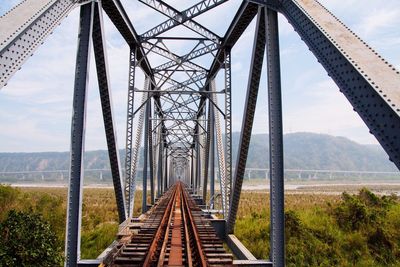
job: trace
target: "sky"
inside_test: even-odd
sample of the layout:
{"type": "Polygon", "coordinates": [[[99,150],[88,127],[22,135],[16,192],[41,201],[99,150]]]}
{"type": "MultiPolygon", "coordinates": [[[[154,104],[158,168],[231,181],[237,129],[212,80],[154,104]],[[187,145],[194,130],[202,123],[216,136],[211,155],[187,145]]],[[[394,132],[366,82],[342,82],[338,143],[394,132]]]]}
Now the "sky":
{"type": "MultiPolygon", "coordinates": [[[[0,91],[0,152],[69,151],[72,102],[79,10],[75,9],[47,39],[44,43],[0,91]]],[[[303,132],[312,132],[346,137],[361,144],[377,144],[376,140],[326,73],[284,17],[279,15],[284,133],[303,132]]],[[[400,70],[400,0],[387,0],[384,5],[379,0],[320,0],[321,3],[393,65],[400,70]]],[[[107,51],[110,71],[111,87],[119,148],[123,148],[125,141],[126,106],[129,48],[104,13],[107,51]]],[[[240,131],[254,32],[254,20],[232,50],[232,77],[233,131],[240,131]]],[[[92,55],[90,72],[86,137],[86,150],[106,149],[106,145],[93,56],[92,55]]],[[[138,33],[142,33],[166,19],[135,0],[121,0],[138,33]]],[[[240,0],[231,0],[209,13],[202,15],[196,20],[222,36],[240,4],[240,0]]],[[[265,65],[260,86],[254,125],[252,133],[267,133],[268,126],[265,65]]],[[[14,0],[0,0],[0,16],[20,1],[14,0]]],[[[196,1],[175,0],[166,2],[182,10],[196,1]]],[[[136,87],[143,88],[143,75],[137,72],[136,87]]],[[[176,29],[176,34],[187,33],[180,29],[176,29]]],[[[184,54],[184,47],[175,47],[181,49],[184,54]]]]}

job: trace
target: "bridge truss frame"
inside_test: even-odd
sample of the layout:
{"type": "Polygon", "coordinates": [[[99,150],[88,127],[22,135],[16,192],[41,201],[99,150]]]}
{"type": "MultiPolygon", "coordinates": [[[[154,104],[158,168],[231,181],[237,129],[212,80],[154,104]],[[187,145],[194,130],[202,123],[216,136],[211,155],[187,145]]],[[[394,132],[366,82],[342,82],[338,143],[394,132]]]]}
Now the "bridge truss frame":
{"type": "Polygon", "coordinates": [[[377,139],[396,166],[400,169],[400,98],[398,92],[400,81],[400,73],[357,36],[317,1],[295,0],[246,0],[242,2],[224,36],[219,36],[193,19],[229,0],[203,0],[181,12],[161,0],[138,0],[167,17],[165,21],[140,35],[136,32],[120,0],[85,1],[81,0],[25,0],[0,18],[0,88],[4,85],[43,41],[74,8],[80,7],[80,21],[76,62],[71,135],[71,155],[66,238],[66,266],[85,265],[80,259],[80,230],[82,211],[83,165],[89,58],[93,45],[106,138],[120,223],[132,219],[140,148],[143,133],[144,152],[142,213],[147,211],[147,185],[150,181],[150,206],[175,180],[182,180],[191,187],[192,191],[206,201],[210,185],[210,206],[216,204],[216,176],[220,183],[221,205],[225,221],[226,236],[233,233],[239,204],[257,100],[264,55],[267,61],[270,158],[271,260],[273,266],[284,266],[285,255],[284,232],[284,187],[282,107],[278,27],[278,13],[283,14],[292,25],[377,139]],[[125,172],[122,177],[112,109],[111,93],[103,23],[103,10],[130,47],[126,136],[125,172]],[[256,23],[249,75],[236,166],[232,167],[231,67],[233,58],[230,51],[254,18],[256,23]],[[165,40],[184,40],[197,41],[192,50],[184,55],[176,55],[166,46],[165,40]],[[178,26],[183,26],[195,33],[199,37],[183,37],[165,36],[166,32],[178,26]],[[136,68],[141,68],[146,77],[142,91],[135,87],[136,68]],[[213,59],[209,68],[196,64],[194,59],[210,54],[213,59]],[[152,54],[166,58],[166,62],[158,66],[151,66],[148,56],[152,54]],[[223,70],[224,85],[221,91],[216,88],[216,75],[223,70]],[[143,94],[139,109],[134,110],[134,100],[138,94],[143,94]],[[184,73],[187,79],[179,80],[175,78],[176,73],[184,73]],[[134,117],[139,114],[136,132],[134,128],[134,117]],[[213,171],[218,166],[218,177],[213,171]],[[218,103],[223,98],[223,104],[218,103]],[[221,115],[224,121],[221,125],[221,115]]]}

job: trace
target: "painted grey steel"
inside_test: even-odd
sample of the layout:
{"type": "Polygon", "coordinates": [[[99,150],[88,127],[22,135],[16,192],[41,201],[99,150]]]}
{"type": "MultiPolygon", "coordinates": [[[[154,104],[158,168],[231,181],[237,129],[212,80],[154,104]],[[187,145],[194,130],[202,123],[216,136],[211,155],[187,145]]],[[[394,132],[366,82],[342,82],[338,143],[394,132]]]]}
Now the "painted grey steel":
{"type": "Polygon", "coordinates": [[[271,252],[270,259],[272,260],[274,267],[281,267],[285,265],[285,246],[284,231],[285,227],[284,223],[284,179],[283,144],[282,106],[281,91],[280,60],[278,26],[278,16],[276,11],[266,8],[266,45],[267,53],[268,103],[269,129],[270,159],[270,209],[271,213],[270,220],[271,252]]]}
{"type": "Polygon", "coordinates": [[[145,0],[147,1],[141,0],[141,1],[158,10],[162,13],[166,15],[171,18],[166,21],[149,30],[145,33],[140,36],[144,39],[155,37],[177,26],[182,24],[198,33],[199,33],[208,39],[218,41],[219,37],[204,27],[200,25],[194,21],[192,19],[213,8],[227,1],[228,0],[215,0],[211,1],[207,0],[201,1],[193,6],[181,12],[177,12],[176,10],[171,7],[166,5],[163,1],[145,0]]]}
{"type": "Polygon", "coordinates": [[[103,21],[100,4],[96,3],[94,8],[93,27],[93,32],[92,36],[93,42],[93,47],[95,58],[98,80],[100,95],[105,131],[109,157],[115,195],[119,218],[119,222],[121,223],[126,220],[125,197],[122,187],[123,187],[122,176],[120,170],[120,162],[118,149],[117,136],[114,121],[110,88],[109,72],[108,67],[103,24],[103,21]]]}
{"type": "Polygon", "coordinates": [[[152,77],[153,72],[148,59],[144,50],[141,45],[139,36],[133,26],[123,6],[119,0],[102,0],[102,5],[103,9],[106,13],[112,22],[130,47],[137,47],[136,55],[138,64],[148,77],[152,77]]]}
{"type": "Polygon", "coordinates": [[[70,12],[76,5],[77,0],[24,0],[19,4],[2,16],[0,18],[0,64],[1,68],[0,75],[0,89],[7,84],[7,82],[21,67],[25,62],[53,31],[70,12]]]}
{"type": "Polygon", "coordinates": [[[130,186],[132,179],[132,155],[134,147],[133,140],[133,134],[134,126],[133,128],[134,116],[133,114],[134,110],[134,98],[135,94],[134,90],[135,84],[136,57],[136,48],[130,48],[129,66],[128,83],[127,110],[126,131],[125,161],[125,190],[126,208],[129,218],[131,213],[130,208],[131,197],[129,193],[130,193],[130,186]]]}
{"type": "Polygon", "coordinates": [[[74,87],[73,108],[73,112],[71,128],[71,152],[70,175],[68,194],[66,235],[65,254],[65,266],[75,266],[80,258],[80,234],[82,211],[82,198],[84,171],[83,170],[83,158],[85,138],[86,106],[88,82],[88,76],[91,45],[90,40],[92,32],[94,2],[89,4],[82,5],[80,9],[80,19],[78,41],[78,47],[76,59],[75,80],[74,87]]]}
{"type": "Polygon", "coordinates": [[[149,130],[148,132],[149,127],[148,125],[152,123],[146,118],[150,117],[151,109],[151,104],[152,103],[148,102],[145,106],[145,111],[146,109],[145,116],[146,117],[144,124],[144,135],[143,156],[143,177],[142,182],[143,180],[142,187],[142,213],[145,213],[147,210],[147,197],[148,171],[147,167],[149,158],[149,130]]]}
{"type": "MultiPolygon", "coordinates": [[[[226,228],[228,233],[233,232],[244,174],[265,46],[267,44],[268,95],[269,103],[271,205],[271,258],[275,266],[284,266],[284,206],[282,119],[277,12],[281,12],[290,22],[333,79],[386,151],[393,162],[400,168],[400,97],[398,93],[400,74],[320,4],[314,0],[260,0],[242,1],[230,25],[222,38],[197,21],[196,17],[228,1],[226,0],[204,0],[182,11],[173,7],[161,0],[139,0],[168,18],[139,36],[133,26],[120,0],[102,0],[82,6],[74,94],[71,146],[71,172],[68,202],[66,250],[67,265],[74,266],[79,259],[79,244],[83,170],[82,162],[84,142],[86,92],[91,32],[93,28],[93,41],[104,121],[112,173],[120,220],[124,220],[125,216],[132,217],[135,191],[135,179],[144,121],[145,143],[144,191],[147,186],[147,166],[150,165],[150,188],[152,203],[154,199],[154,176],[157,172],[157,196],[178,179],[190,184],[194,193],[206,198],[209,178],[211,195],[215,194],[214,174],[215,150],[217,155],[223,216],[227,223],[226,228]],[[125,205],[122,190],[117,144],[112,111],[102,19],[99,4],[130,47],[125,176],[125,205]],[[231,122],[231,58],[230,51],[258,13],[246,102],[233,189],[232,193],[231,122]],[[194,44],[190,51],[182,55],[175,53],[168,43],[175,41],[189,41],[194,44]],[[134,89],[136,65],[142,69],[146,77],[143,90],[134,89]],[[169,31],[179,26],[188,27],[196,36],[172,36],[169,31]],[[224,76],[224,85],[221,91],[216,91],[215,78],[221,71],[224,76]],[[134,110],[134,95],[137,91],[144,94],[139,109],[134,110]],[[159,66],[151,66],[147,56],[162,56],[159,66]],[[136,138],[133,140],[133,121],[136,111],[140,113],[137,123],[136,138]],[[225,122],[225,139],[223,139],[220,118],[221,114],[225,122]],[[225,101],[219,107],[216,94],[222,94],[225,101]],[[202,58],[206,55],[212,60],[208,66],[202,58]]],[[[24,0],[16,7],[0,18],[0,88],[4,84],[72,9],[77,5],[75,0],[24,0]]],[[[147,209],[146,196],[144,192],[143,211],[147,209]]],[[[80,5],[91,1],[79,1],[80,5]]]]}
{"type": "Polygon", "coordinates": [[[232,251],[238,260],[249,260],[253,261],[257,260],[255,256],[244,246],[236,236],[232,234],[228,234],[226,237],[226,242],[228,246],[232,251]]]}
{"type": "Polygon", "coordinates": [[[202,194],[204,203],[206,203],[207,199],[208,183],[209,174],[209,170],[210,160],[209,161],[210,156],[210,152],[211,132],[211,111],[213,108],[211,104],[209,102],[208,109],[207,132],[204,134],[206,134],[205,151],[205,155],[204,166],[205,164],[204,170],[205,168],[203,183],[203,192],[202,194]]]}
{"type": "Polygon", "coordinates": [[[149,169],[150,189],[150,204],[154,205],[154,198],[155,194],[154,188],[154,161],[153,154],[154,156],[153,145],[152,122],[151,120],[152,116],[152,102],[148,102],[149,108],[149,113],[147,117],[146,116],[147,130],[148,140],[145,139],[145,142],[148,142],[148,157],[149,169]]]}
{"type": "MultiPolygon", "coordinates": [[[[125,190],[129,191],[125,194],[129,197],[126,199],[127,211],[128,218],[132,218],[133,214],[136,186],[136,174],[139,161],[139,155],[141,143],[142,134],[143,130],[143,125],[145,113],[145,108],[142,108],[140,112],[137,124],[136,134],[135,141],[132,154],[131,167],[131,179],[125,181],[125,190]]],[[[145,80],[144,88],[148,89],[150,81],[147,77],[145,80]]],[[[148,97],[147,93],[142,94],[142,105],[148,97]]]]}
{"type": "MultiPolygon", "coordinates": [[[[227,196],[226,185],[227,181],[226,180],[226,172],[225,157],[225,153],[223,143],[222,133],[221,132],[220,115],[214,107],[214,114],[216,138],[217,149],[218,161],[218,166],[220,181],[220,190],[222,197],[221,196],[222,202],[222,206],[224,218],[227,219],[228,217],[229,204],[229,200],[227,196]]],[[[215,80],[212,80],[210,84],[210,91],[216,91],[216,87],[215,80]]],[[[217,98],[214,93],[211,97],[214,103],[218,103],[217,98]]]]}
{"type": "Polygon", "coordinates": [[[239,142],[239,145],[234,178],[233,192],[230,201],[230,207],[229,216],[227,222],[227,234],[233,234],[235,223],[240,200],[240,197],[242,186],[247,160],[249,147],[253,125],[254,118],[259,88],[261,74],[266,42],[265,23],[265,16],[264,7],[260,7],[258,12],[253,47],[251,61],[250,65],[251,67],[248,80],[245,108],[243,116],[239,142]]]}
{"type": "Polygon", "coordinates": [[[385,150],[396,166],[400,169],[400,96],[399,92],[400,72],[386,61],[317,1],[293,0],[283,0],[281,4],[281,11],[286,17],[337,85],[370,130],[385,150]]]}
{"type": "Polygon", "coordinates": [[[215,121],[214,112],[214,108],[212,107],[209,112],[210,112],[210,127],[209,131],[210,139],[210,207],[214,207],[215,186],[215,126],[214,128],[215,121]]]}
{"type": "Polygon", "coordinates": [[[164,146],[163,139],[162,130],[160,129],[159,133],[159,137],[158,154],[158,163],[157,184],[157,188],[158,188],[157,192],[157,196],[158,198],[162,195],[163,191],[162,183],[163,175],[163,150],[164,146]]]}
{"type": "Polygon", "coordinates": [[[202,172],[201,166],[203,165],[201,161],[201,149],[200,136],[196,136],[196,169],[195,184],[194,191],[196,195],[199,193],[199,185],[201,177],[202,172]]]}
{"type": "MultiPolygon", "coordinates": [[[[225,175],[226,181],[226,199],[229,200],[231,195],[232,181],[232,126],[231,103],[232,99],[231,98],[231,52],[230,48],[226,48],[224,52],[224,69],[225,91],[225,157],[226,171],[225,175]]],[[[229,209],[226,210],[229,212],[229,209]]]]}
{"type": "Polygon", "coordinates": [[[230,48],[234,46],[240,37],[249,25],[255,16],[257,15],[258,5],[247,1],[242,1],[242,2],[231,23],[229,27],[224,36],[223,41],[221,45],[214,58],[210,68],[209,68],[207,80],[206,84],[211,83],[224,63],[224,57],[226,48],[230,48]]]}
{"type": "Polygon", "coordinates": [[[169,147],[165,146],[165,169],[164,184],[163,182],[164,187],[164,191],[167,191],[168,187],[168,176],[169,172],[168,174],[170,167],[169,169],[168,162],[168,148],[169,147]]]}
{"type": "Polygon", "coordinates": [[[192,148],[191,151],[191,157],[190,155],[191,161],[191,165],[190,170],[191,168],[190,179],[190,187],[193,188],[194,186],[194,178],[195,172],[194,168],[195,170],[194,161],[194,148],[192,148]]]}

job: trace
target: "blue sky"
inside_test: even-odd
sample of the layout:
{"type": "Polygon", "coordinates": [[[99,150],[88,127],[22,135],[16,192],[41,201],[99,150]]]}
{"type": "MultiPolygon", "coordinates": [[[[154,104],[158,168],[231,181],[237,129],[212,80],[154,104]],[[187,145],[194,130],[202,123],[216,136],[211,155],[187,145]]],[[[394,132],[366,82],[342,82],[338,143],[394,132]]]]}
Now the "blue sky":
{"type": "MultiPolygon", "coordinates": [[[[78,21],[78,8],[70,14],[46,41],[14,76],[5,87],[0,90],[0,152],[27,151],[65,151],[69,149],[70,141],[70,127],[78,21]]],[[[288,23],[284,17],[280,16],[280,33],[283,100],[284,114],[284,133],[303,131],[321,133],[347,137],[359,143],[372,144],[377,143],[366,127],[347,101],[288,23]]],[[[373,0],[349,0],[345,1],[329,0],[320,0],[325,6],[391,63],[400,70],[400,1],[396,0],[381,1],[373,0]]],[[[113,103],[120,149],[124,146],[125,138],[126,98],[128,66],[128,47],[106,17],[105,23],[113,103]]],[[[253,37],[254,21],[232,50],[233,104],[233,130],[240,130],[253,37]]],[[[86,137],[86,150],[102,149],[106,147],[93,58],[92,57],[86,137]]],[[[165,18],[134,0],[122,0],[132,21],[138,32],[142,33],[165,18]]],[[[238,0],[231,0],[211,13],[200,16],[197,20],[222,35],[241,2],[238,0]]],[[[268,130],[265,73],[263,73],[254,125],[254,133],[264,133],[268,130]]],[[[0,15],[4,13],[19,1],[13,0],[0,0],[0,15]]],[[[168,2],[181,10],[195,1],[176,0],[168,2]]],[[[136,87],[141,88],[143,83],[143,75],[138,74],[136,87]]],[[[180,29],[176,29],[176,34],[187,33],[180,29]]],[[[175,48],[184,52],[185,46],[175,48]]]]}

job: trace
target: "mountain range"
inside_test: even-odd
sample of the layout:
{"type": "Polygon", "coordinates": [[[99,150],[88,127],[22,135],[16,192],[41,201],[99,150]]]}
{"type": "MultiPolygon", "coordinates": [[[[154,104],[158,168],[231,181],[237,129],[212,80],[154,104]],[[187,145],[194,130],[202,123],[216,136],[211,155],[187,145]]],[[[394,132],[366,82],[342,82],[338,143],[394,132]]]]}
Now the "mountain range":
{"type": "MultiPolygon", "coordinates": [[[[285,168],[290,169],[306,169],[360,171],[395,171],[397,170],[394,164],[390,162],[387,155],[379,145],[365,145],[359,144],[344,137],[337,137],[324,134],[306,133],[291,133],[284,135],[285,168]]],[[[0,172],[11,171],[34,171],[67,170],[69,167],[70,152],[39,152],[35,153],[0,153],[0,172]]],[[[252,134],[247,164],[247,168],[268,168],[269,164],[269,154],[268,156],[269,143],[267,134],[252,134]]],[[[109,164],[107,151],[103,150],[87,151],[85,154],[84,163],[86,169],[104,169],[109,168],[109,164]]],[[[240,135],[238,132],[232,133],[233,158],[233,162],[236,162],[237,151],[240,135]]],[[[120,158],[122,164],[124,161],[124,150],[120,150],[120,158]]]]}

